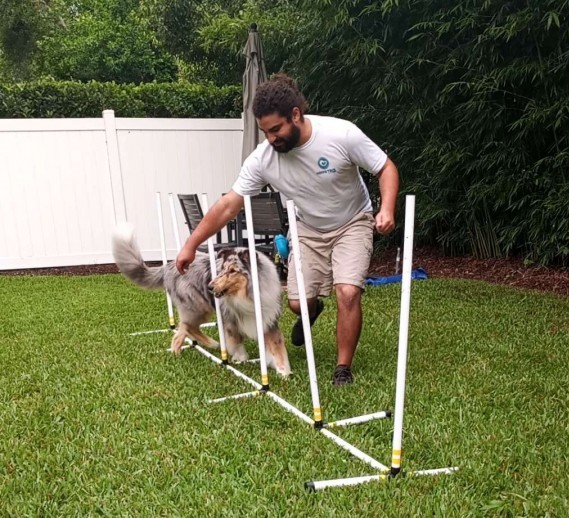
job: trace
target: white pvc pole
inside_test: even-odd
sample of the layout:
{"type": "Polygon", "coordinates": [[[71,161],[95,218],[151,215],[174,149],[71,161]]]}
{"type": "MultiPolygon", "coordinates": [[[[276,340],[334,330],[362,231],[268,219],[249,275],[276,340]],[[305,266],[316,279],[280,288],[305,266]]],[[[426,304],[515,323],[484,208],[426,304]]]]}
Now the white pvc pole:
{"type": "Polygon", "coordinates": [[[173,228],[174,235],[176,243],[176,246],[178,253],[181,249],[181,241],[179,231],[177,218],[175,209],[174,198],[173,193],[168,193],[169,202],[170,208],[171,219],[173,228]]]}
{"type": "MultiPolygon", "coordinates": [[[[221,357],[224,364],[228,364],[228,359],[223,322],[219,298],[214,297],[217,320],[217,324],[219,333],[219,337],[221,357]]],[[[210,237],[207,241],[209,257],[210,261],[211,277],[213,280],[217,275],[216,260],[213,241],[213,237],[210,237]]],[[[205,215],[209,211],[209,206],[207,194],[203,193],[202,196],[202,208],[205,215]]]]}
{"type": "MultiPolygon", "coordinates": [[[[230,365],[225,365],[225,368],[230,371],[238,377],[249,383],[259,390],[262,390],[262,385],[257,382],[241,372],[237,369],[230,365]]],[[[202,347],[198,345],[193,345],[190,339],[186,339],[185,342],[189,345],[187,346],[196,350],[216,363],[223,365],[222,360],[218,358],[214,355],[202,347]]]]}
{"type": "MultiPolygon", "coordinates": [[[[165,238],[162,208],[161,197],[161,193],[156,191],[156,202],[160,236],[161,244],[162,263],[165,265],[167,264],[167,259],[165,238]]],[[[172,301],[170,295],[166,290],[166,295],[168,312],[169,324],[171,329],[175,329],[175,322],[172,301]]]]}
{"type": "Polygon", "coordinates": [[[292,246],[294,257],[295,270],[296,274],[304,336],[312,400],[315,425],[318,429],[323,426],[323,413],[320,403],[312,340],[310,321],[303,274],[302,273],[302,263],[296,218],[295,206],[293,200],[287,200],[287,209],[292,246]]]}
{"type": "Polygon", "coordinates": [[[263,393],[259,390],[253,391],[244,393],[213,399],[208,400],[207,403],[213,404],[214,403],[224,402],[230,400],[242,399],[246,398],[255,397],[263,393]]]}
{"type": "Polygon", "coordinates": [[[325,427],[329,428],[347,426],[355,424],[360,424],[368,422],[373,420],[382,419],[386,418],[391,417],[391,412],[387,411],[381,411],[375,413],[344,419],[326,423],[325,427]]]}
{"type": "Polygon", "coordinates": [[[353,477],[329,480],[311,481],[305,483],[305,488],[311,491],[317,491],[328,488],[352,486],[387,478],[387,474],[383,474],[379,475],[371,475],[367,476],[353,477]]]}
{"type": "Polygon", "coordinates": [[[413,250],[414,216],[415,212],[415,195],[407,195],[405,206],[405,219],[401,299],[398,352],[395,405],[394,416],[394,425],[391,468],[391,475],[396,475],[401,471],[402,451],[402,440],[406,375],[408,340],[411,287],[411,277],[413,250]]]}
{"type": "MultiPolygon", "coordinates": [[[[264,387],[231,365],[227,365],[226,368],[241,379],[247,382],[264,394],[273,400],[286,410],[295,415],[300,419],[309,425],[314,426],[314,421],[309,417],[284,399],[271,391],[265,391],[264,387]]],[[[321,427],[319,431],[339,446],[347,451],[357,458],[368,464],[379,471],[388,471],[388,468],[354,446],[339,437],[329,430],[321,427]]],[[[221,360],[199,345],[193,346],[193,348],[216,363],[222,364],[221,360]]],[[[191,343],[187,339],[186,343],[191,343]]]]}
{"type": "Polygon", "coordinates": [[[264,331],[260,293],[258,271],[254,233],[251,203],[250,196],[245,196],[244,199],[246,221],[248,232],[248,243],[250,256],[251,274],[253,285],[253,291],[257,333],[257,339],[259,350],[262,384],[264,390],[269,390],[269,381],[267,369],[266,355],[264,335],[264,331]]]}
{"type": "Polygon", "coordinates": [[[329,438],[339,446],[347,450],[354,456],[370,465],[374,468],[380,471],[388,471],[389,468],[371,457],[346,441],[342,439],[326,428],[323,428],[319,430],[321,433],[329,438]]]}
{"type": "MultiPolygon", "coordinates": [[[[305,482],[305,486],[307,490],[316,491],[336,487],[340,487],[353,486],[374,481],[381,481],[390,478],[390,473],[381,473],[383,474],[337,479],[305,482]]],[[[405,472],[405,477],[426,476],[433,476],[443,474],[451,474],[455,472],[460,468],[457,467],[451,467],[447,468],[441,468],[417,471],[405,472]]]]}

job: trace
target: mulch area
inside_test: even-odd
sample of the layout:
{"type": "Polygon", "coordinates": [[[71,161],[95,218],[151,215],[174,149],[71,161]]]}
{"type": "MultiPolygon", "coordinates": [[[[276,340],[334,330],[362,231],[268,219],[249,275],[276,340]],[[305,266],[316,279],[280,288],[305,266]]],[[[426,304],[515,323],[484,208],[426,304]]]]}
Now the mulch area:
{"type": "MultiPolygon", "coordinates": [[[[420,248],[414,252],[413,268],[421,267],[426,271],[430,278],[457,278],[486,281],[491,283],[554,293],[565,296],[569,296],[569,269],[538,266],[525,266],[522,260],[518,258],[496,259],[478,259],[469,256],[457,257],[449,257],[442,255],[440,251],[432,248],[420,248]]],[[[395,271],[396,250],[388,250],[373,259],[370,268],[370,275],[379,276],[393,275],[395,271]]]]}
{"type": "MultiPolygon", "coordinates": [[[[554,293],[565,296],[569,296],[569,268],[553,268],[538,266],[525,266],[522,260],[514,258],[502,259],[477,259],[469,256],[459,257],[446,257],[434,248],[418,248],[414,253],[413,268],[421,267],[426,271],[430,278],[459,278],[475,280],[482,280],[493,283],[554,293]]],[[[0,275],[65,275],[69,276],[118,273],[117,265],[111,264],[62,267],[0,271],[0,275]]],[[[396,251],[391,249],[383,252],[372,260],[370,268],[370,276],[387,276],[395,274],[396,251]]],[[[157,265],[162,263],[148,263],[157,265]]]]}

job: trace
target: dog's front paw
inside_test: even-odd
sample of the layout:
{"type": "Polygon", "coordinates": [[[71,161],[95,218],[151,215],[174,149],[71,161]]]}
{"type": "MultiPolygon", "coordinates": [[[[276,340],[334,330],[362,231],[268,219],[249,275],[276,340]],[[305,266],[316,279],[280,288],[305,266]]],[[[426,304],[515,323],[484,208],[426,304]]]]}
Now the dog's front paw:
{"type": "Polygon", "coordinates": [[[245,362],[250,358],[247,352],[244,348],[242,349],[234,352],[234,353],[231,358],[233,363],[240,363],[245,362]]]}
{"type": "Polygon", "coordinates": [[[283,365],[274,365],[274,367],[278,375],[286,379],[287,378],[292,374],[292,371],[288,362],[283,365]]]}

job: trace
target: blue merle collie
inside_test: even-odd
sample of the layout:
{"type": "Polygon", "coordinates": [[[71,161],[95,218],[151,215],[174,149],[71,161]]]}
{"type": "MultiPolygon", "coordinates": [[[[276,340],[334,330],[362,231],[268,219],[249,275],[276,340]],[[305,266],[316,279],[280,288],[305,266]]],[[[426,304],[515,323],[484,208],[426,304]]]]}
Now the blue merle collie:
{"type": "MultiPolygon", "coordinates": [[[[194,261],[184,275],[179,274],[174,262],[158,267],[149,267],[144,263],[135,239],[132,227],[125,224],[116,229],[113,235],[113,255],[119,270],[130,280],[143,288],[152,289],[165,288],[170,295],[179,313],[180,323],[173,337],[171,347],[173,352],[179,353],[186,337],[210,348],[218,348],[220,344],[200,331],[200,325],[208,321],[215,310],[214,297],[219,298],[224,326],[227,350],[233,362],[248,360],[248,355],[243,344],[244,337],[258,340],[253,298],[249,250],[245,248],[227,248],[219,250],[216,257],[217,276],[212,280],[208,254],[198,252],[194,261]]],[[[274,368],[281,375],[287,377],[291,372],[287,352],[279,323],[281,312],[281,286],[275,264],[265,254],[257,253],[258,270],[267,365],[274,368]]]]}

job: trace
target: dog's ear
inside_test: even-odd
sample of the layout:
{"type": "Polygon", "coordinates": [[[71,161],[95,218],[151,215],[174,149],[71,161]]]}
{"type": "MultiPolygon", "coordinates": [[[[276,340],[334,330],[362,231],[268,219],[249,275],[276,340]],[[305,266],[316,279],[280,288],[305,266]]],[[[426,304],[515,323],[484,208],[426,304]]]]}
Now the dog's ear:
{"type": "MultiPolygon", "coordinates": [[[[238,256],[245,269],[249,272],[251,271],[251,258],[250,253],[248,249],[243,249],[239,251],[238,256]]],[[[257,250],[255,253],[256,256],[257,268],[260,269],[262,268],[260,260],[259,261],[260,254],[257,250]]]]}
{"type": "Polygon", "coordinates": [[[233,253],[231,249],[227,248],[222,248],[217,252],[216,257],[218,259],[220,259],[224,261],[233,253]]]}
{"type": "Polygon", "coordinates": [[[248,249],[244,249],[239,251],[239,258],[243,265],[247,271],[250,271],[250,253],[248,249]]]}

